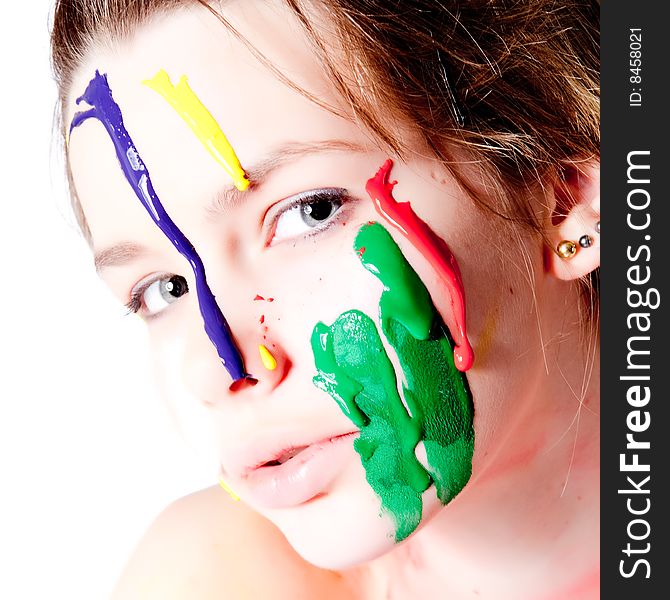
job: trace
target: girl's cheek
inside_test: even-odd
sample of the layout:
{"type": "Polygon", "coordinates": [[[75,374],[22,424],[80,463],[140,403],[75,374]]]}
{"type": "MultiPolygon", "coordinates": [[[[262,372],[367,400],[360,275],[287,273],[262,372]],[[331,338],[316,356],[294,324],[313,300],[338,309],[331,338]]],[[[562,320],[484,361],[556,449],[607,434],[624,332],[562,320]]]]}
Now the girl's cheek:
{"type": "MultiPolygon", "coordinates": [[[[200,394],[204,394],[206,390],[199,390],[190,384],[187,375],[188,345],[184,337],[158,334],[151,336],[151,347],[153,371],[157,386],[170,418],[187,445],[196,450],[204,461],[211,461],[211,465],[205,465],[214,474],[218,466],[216,437],[208,405],[200,394]]],[[[191,366],[190,377],[197,377],[195,367],[191,366]]],[[[207,381],[206,375],[203,371],[202,380],[207,381]]]]}
{"type": "Polygon", "coordinates": [[[357,229],[366,221],[359,218],[358,222],[347,222],[346,227],[340,224],[341,230],[327,233],[325,237],[297,245],[284,244],[264,262],[262,290],[263,295],[272,295],[275,300],[272,304],[257,303],[258,311],[265,310],[266,321],[271,333],[276,332],[281,341],[288,343],[297,338],[302,339],[308,348],[312,329],[318,321],[332,321],[343,311],[354,308],[365,310],[375,307],[371,297],[379,287],[378,282],[360,266],[354,247],[354,240],[357,229]]]}

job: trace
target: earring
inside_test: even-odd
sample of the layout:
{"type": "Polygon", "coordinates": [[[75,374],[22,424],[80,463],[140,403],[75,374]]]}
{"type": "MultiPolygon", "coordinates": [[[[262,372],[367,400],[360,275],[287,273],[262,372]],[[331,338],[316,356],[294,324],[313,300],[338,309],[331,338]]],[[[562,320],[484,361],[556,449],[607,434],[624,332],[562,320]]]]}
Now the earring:
{"type": "MultiPolygon", "coordinates": [[[[556,251],[558,255],[565,259],[571,259],[577,252],[578,248],[576,242],[569,240],[563,240],[556,246],[556,251]]],[[[587,234],[584,234],[579,238],[578,243],[580,247],[587,248],[593,245],[594,241],[593,237],[587,234]]],[[[596,232],[600,235],[600,220],[598,220],[594,227],[596,232]]]]}
{"type": "Polygon", "coordinates": [[[593,243],[594,241],[592,237],[586,234],[579,238],[579,244],[582,248],[586,248],[590,247],[593,243]]]}
{"type": "Polygon", "coordinates": [[[577,246],[574,241],[567,240],[563,240],[556,246],[556,251],[558,255],[565,259],[570,259],[576,254],[577,250],[577,246]]]}

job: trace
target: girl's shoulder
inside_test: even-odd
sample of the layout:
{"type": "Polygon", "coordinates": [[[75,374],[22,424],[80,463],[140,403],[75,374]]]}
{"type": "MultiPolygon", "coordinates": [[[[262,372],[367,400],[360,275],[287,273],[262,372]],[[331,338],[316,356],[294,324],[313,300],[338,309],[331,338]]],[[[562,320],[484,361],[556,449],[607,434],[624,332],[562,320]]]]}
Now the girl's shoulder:
{"type": "Polygon", "coordinates": [[[339,574],[314,567],[299,557],[276,527],[240,502],[235,502],[217,485],[195,493],[178,500],[166,508],[152,524],[132,555],[118,583],[112,600],[144,599],[185,600],[232,598],[266,598],[299,600],[317,597],[327,599],[351,598],[345,587],[345,582],[339,574]]]}

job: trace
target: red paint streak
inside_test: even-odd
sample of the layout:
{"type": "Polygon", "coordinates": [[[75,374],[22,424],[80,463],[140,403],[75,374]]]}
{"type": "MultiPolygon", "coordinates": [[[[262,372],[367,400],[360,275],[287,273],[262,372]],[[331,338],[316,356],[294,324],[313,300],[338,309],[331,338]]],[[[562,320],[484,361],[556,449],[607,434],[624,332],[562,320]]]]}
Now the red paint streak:
{"type": "Polygon", "coordinates": [[[247,387],[251,387],[255,386],[258,382],[258,380],[251,377],[248,377],[234,381],[229,387],[230,391],[238,391],[247,387]]]}
{"type": "Polygon", "coordinates": [[[266,299],[264,297],[257,294],[254,298],[253,300],[256,301],[262,301],[266,299]]]}
{"type": "Polygon", "coordinates": [[[267,298],[266,301],[269,302],[274,302],[274,298],[267,298]]]}
{"type": "Polygon", "coordinates": [[[389,174],[394,162],[389,158],[374,176],[367,181],[366,190],[379,214],[406,237],[429,262],[446,286],[448,291],[451,307],[446,319],[450,331],[455,341],[454,355],[455,367],[464,373],[471,367],[474,360],[474,354],[467,337],[465,296],[460,271],[455,258],[445,242],[435,234],[429,226],[415,214],[409,202],[397,202],[393,196],[393,189],[398,181],[389,181],[389,174]]]}
{"type": "Polygon", "coordinates": [[[263,315],[262,314],[259,320],[260,324],[263,324],[265,320],[265,316],[263,315]]]}
{"type": "Polygon", "coordinates": [[[366,250],[366,247],[362,247],[357,250],[358,257],[362,257],[366,250]]]}

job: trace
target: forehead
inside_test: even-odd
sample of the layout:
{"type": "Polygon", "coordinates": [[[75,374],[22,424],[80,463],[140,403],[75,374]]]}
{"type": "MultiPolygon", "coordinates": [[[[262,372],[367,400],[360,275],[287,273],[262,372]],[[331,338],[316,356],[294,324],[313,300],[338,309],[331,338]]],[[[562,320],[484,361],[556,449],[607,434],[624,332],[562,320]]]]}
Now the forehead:
{"type": "MultiPolygon", "coordinates": [[[[201,144],[171,106],[158,94],[142,83],[163,68],[175,84],[183,74],[191,87],[219,124],[244,166],[260,160],[274,148],[286,143],[362,136],[350,120],[335,116],[283,82],[213,15],[203,7],[192,6],[153,19],[128,38],[92,51],[76,74],[67,104],[66,128],[77,110],[86,110],[86,104],[77,106],[75,100],[84,90],[96,70],[106,74],[115,99],[122,111],[125,125],[150,171],[153,184],[169,212],[175,198],[211,196],[218,188],[229,182],[223,169],[203,151],[201,144]]],[[[277,2],[232,2],[223,15],[254,48],[293,82],[333,106],[337,106],[338,98],[313,55],[299,25],[291,14],[277,2]]],[[[110,139],[100,123],[91,119],[73,132],[69,144],[69,156],[77,191],[97,247],[113,236],[105,216],[109,209],[108,202],[101,202],[101,198],[133,196],[117,165],[110,139]]],[[[128,219],[142,211],[135,201],[115,202],[117,209],[129,212],[128,219]]]]}
{"type": "MultiPolygon", "coordinates": [[[[171,73],[186,74],[205,96],[221,91],[221,85],[227,93],[224,102],[225,107],[231,109],[248,105],[250,98],[246,93],[243,101],[234,91],[256,86],[263,81],[270,86],[272,78],[278,83],[276,76],[268,78],[269,73],[254,53],[267,58],[269,62],[293,81],[320,96],[328,95],[330,88],[312,54],[304,34],[292,13],[282,3],[249,1],[228,4],[221,16],[239,35],[234,33],[214,14],[200,5],[191,5],[163,14],[159,13],[134,30],[131,35],[118,39],[101,41],[95,45],[76,74],[68,96],[66,117],[70,119],[76,108],[74,101],[84,89],[95,69],[108,73],[113,80],[114,95],[126,96],[129,101],[137,99],[137,86],[161,68],[171,73]]],[[[259,98],[251,107],[267,106],[268,98],[259,98]]]]}

